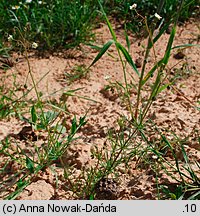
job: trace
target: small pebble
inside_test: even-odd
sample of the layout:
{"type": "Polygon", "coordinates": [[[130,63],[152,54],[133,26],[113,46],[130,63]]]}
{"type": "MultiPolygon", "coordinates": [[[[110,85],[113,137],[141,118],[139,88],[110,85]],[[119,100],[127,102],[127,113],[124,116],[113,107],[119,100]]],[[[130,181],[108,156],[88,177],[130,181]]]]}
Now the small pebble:
{"type": "Polygon", "coordinates": [[[183,52],[179,51],[178,53],[174,54],[173,58],[174,56],[174,58],[180,60],[178,59],[182,59],[186,56],[185,55],[183,52]]]}

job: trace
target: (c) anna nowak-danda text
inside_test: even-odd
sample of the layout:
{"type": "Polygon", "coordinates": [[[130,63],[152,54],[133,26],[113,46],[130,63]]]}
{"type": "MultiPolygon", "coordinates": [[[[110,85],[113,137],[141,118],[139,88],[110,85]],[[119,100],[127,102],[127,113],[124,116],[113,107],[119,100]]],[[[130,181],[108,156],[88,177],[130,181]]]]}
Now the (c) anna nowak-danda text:
{"type": "Polygon", "coordinates": [[[105,205],[102,203],[99,205],[87,204],[79,205],[81,204],[71,205],[61,205],[49,204],[46,206],[40,205],[29,205],[21,204],[19,207],[18,212],[23,213],[21,212],[31,213],[36,212],[34,213],[45,212],[67,212],[103,212],[101,213],[108,212],[116,212],[116,206],[110,205],[111,204],[105,205]]]}

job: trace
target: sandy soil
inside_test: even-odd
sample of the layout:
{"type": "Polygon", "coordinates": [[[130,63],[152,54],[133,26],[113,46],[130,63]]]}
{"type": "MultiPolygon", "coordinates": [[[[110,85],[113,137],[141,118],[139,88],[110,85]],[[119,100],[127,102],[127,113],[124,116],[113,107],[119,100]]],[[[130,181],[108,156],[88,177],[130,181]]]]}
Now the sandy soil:
{"type": "MultiPolygon", "coordinates": [[[[123,73],[121,64],[117,58],[113,59],[109,55],[105,54],[100,61],[96,63],[85,76],[70,83],[65,73],[72,74],[76,65],[84,65],[88,66],[96,56],[98,52],[88,47],[83,46],[81,51],[68,51],[42,57],[38,57],[34,54],[30,53],[29,59],[35,82],[39,82],[37,86],[38,92],[42,92],[42,100],[58,102],[62,100],[65,103],[70,114],[61,121],[69,131],[71,123],[74,114],[78,117],[83,116],[87,113],[87,123],[79,133],[81,137],[71,145],[63,159],[64,163],[69,165],[74,166],[75,178],[80,175],[80,170],[94,163],[91,152],[95,146],[101,147],[108,143],[107,133],[109,129],[119,130],[118,119],[124,116],[130,119],[130,114],[125,105],[121,93],[114,88],[108,91],[104,90],[105,86],[116,81],[123,82],[123,73]],[[69,90],[81,88],[74,94],[89,98],[90,100],[78,97],[65,97],[63,93],[69,90]]],[[[154,102],[152,107],[148,115],[169,139],[175,142],[171,131],[184,140],[188,136],[185,146],[191,158],[195,159],[200,163],[200,146],[194,138],[200,129],[200,117],[199,112],[195,107],[200,99],[200,65],[199,56],[200,48],[196,47],[183,50],[177,57],[178,50],[174,50],[169,63],[170,80],[178,74],[182,76],[176,80],[174,87],[162,92],[154,102]]],[[[128,168],[119,167],[120,176],[114,181],[110,176],[105,182],[101,182],[97,194],[97,199],[156,199],[157,195],[156,182],[156,176],[153,170],[141,162],[138,166],[134,160],[130,163],[128,168]]],[[[65,188],[67,183],[63,176],[63,169],[55,164],[53,166],[58,173],[57,178],[50,168],[40,172],[30,185],[19,195],[17,199],[76,199],[77,197],[70,190],[65,188]]],[[[20,147],[29,154],[33,150],[35,145],[41,146],[44,137],[33,134],[32,129],[23,121],[18,118],[12,116],[0,121],[0,140],[4,140],[9,136],[13,143],[17,142],[20,147]],[[28,141],[19,135],[32,136],[32,141],[28,141]]],[[[0,77],[5,87],[5,92],[12,88],[14,81],[20,87],[16,93],[18,97],[22,95],[25,90],[23,85],[26,83],[27,88],[31,89],[33,85],[29,75],[27,80],[28,68],[26,60],[22,56],[19,62],[15,63],[13,67],[5,72],[1,69],[0,77]]],[[[199,27],[195,21],[191,21],[178,28],[177,33],[173,46],[190,43],[199,44],[199,27]]],[[[130,52],[133,58],[137,63],[138,70],[140,70],[140,59],[143,55],[144,51],[143,45],[146,45],[146,39],[138,39],[130,36],[131,46],[130,52]]],[[[97,43],[101,45],[111,39],[110,34],[106,25],[102,24],[100,28],[96,30],[97,34],[97,43]]],[[[166,32],[155,46],[158,59],[163,56],[169,35],[166,32]]],[[[12,162],[7,169],[9,172],[0,178],[6,178],[11,173],[15,173],[20,166],[12,162]]],[[[151,127],[149,129],[149,141],[156,142],[159,138],[151,127]]],[[[118,39],[121,43],[125,45],[124,35],[122,29],[116,28],[118,39]]],[[[162,173],[161,182],[172,185],[177,183],[162,173]]],[[[28,99],[33,100],[37,97],[33,89],[27,96],[28,99]]],[[[137,83],[138,77],[128,66],[126,71],[132,75],[137,83]]],[[[148,65],[147,70],[153,66],[154,58],[151,53],[148,65]]],[[[133,89],[131,96],[133,103],[136,103],[136,91],[133,89]]],[[[113,45],[109,50],[110,54],[117,57],[116,51],[113,45]]],[[[0,155],[1,168],[7,159],[4,155],[0,155]]],[[[146,97],[149,92],[149,87],[144,90],[143,96],[146,97]]],[[[6,192],[1,192],[1,199],[5,196],[6,192]]],[[[30,115],[25,112],[24,116],[28,117],[30,115]]],[[[168,155],[169,161],[172,156],[168,155]]],[[[9,188],[13,191],[14,187],[9,188]]]]}

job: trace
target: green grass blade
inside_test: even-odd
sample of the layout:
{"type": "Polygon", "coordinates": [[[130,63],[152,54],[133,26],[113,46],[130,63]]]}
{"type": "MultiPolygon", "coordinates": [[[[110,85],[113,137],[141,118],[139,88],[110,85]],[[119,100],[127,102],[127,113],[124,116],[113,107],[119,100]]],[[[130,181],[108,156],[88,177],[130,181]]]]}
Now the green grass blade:
{"type": "Polygon", "coordinates": [[[88,69],[94,65],[105,53],[114,42],[115,44],[114,40],[110,40],[105,44],[104,45],[101,49],[100,51],[95,58],[88,68],[88,69]]]}
{"type": "Polygon", "coordinates": [[[84,44],[86,45],[93,49],[100,51],[102,48],[101,46],[96,45],[89,43],[84,44]]]}
{"type": "Polygon", "coordinates": [[[183,178],[184,173],[181,172],[177,156],[174,150],[174,149],[170,143],[165,136],[161,134],[162,139],[167,146],[168,146],[171,151],[173,158],[174,158],[177,170],[178,173],[182,181],[182,183],[186,183],[185,182],[183,178]]]}
{"type": "Polygon", "coordinates": [[[32,123],[36,124],[37,120],[37,116],[34,104],[31,109],[31,119],[32,123]]]}
{"type": "Polygon", "coordinates": [[[159,88],[157,92],[157,94],[161,93],[161,92],[171,85],[172,85],[172,83],[168,83],[160,87],[159,88]]]}
{"type": "Polygon", "coordinates": [[[191,179],[192,177],[193,182],[198,182],[198,178],[191,166],[190,163],[188,156],[183,145],[181,145],[181,148],[184,159],[187,166],[188,167],[184,167],[185,169],[186,170],[187,170],[190,175],[191,179]]]}
{"type": "Polygon", "coordinates": [[[99,0],[98,1],[98,2],[100,6],[100,8],[104,16],[108,26],[110,32],[114,41],[117,42],[117,38],[115,33],[110,22],[109,21],[107,16],[104,10],[102,5],[99,0]]]}
{"type": "Polygon", "coordinates": [[[154,65],[153,67],[147,74],[142,81],[142,87],[149,79],[149,78],[153,76],[153,74],[158,67],[160,67],[163,61],[163,59],[161,60],[154,65]]]}
{"type": "Polygon", "coordinates": [[[22,28],[19,20],[15,14],[12,10],[7,10],[13,15],[14,19],[11,20],[14,20],[17,24],[18,22],[18,26],[22,32],[22,28]]]}
{"type": "Polygon", "coordinates": [[[180,45],[170,48],[173,49],[185,48],[190,47],[200,47],[200,45],[198,44],[183,44],[181,45],[180,45]]]}
{"type": "Polygon", "coordinates": [[[175,35],[176,31],[176,26],[174,26],[171,33],[168,44],[166,50],[165,54],[163,58],[164,59],[162,59],[153,66],[153,67],[147,74],[142,81],[142,87],[149,79],[149,78],[153,76],[153,74],[157,68],[161,67],[163,63],[163,66],[167,65],[168,62],[170,57],[171,49],[175,35]]]}
{"type": "Polygon", "coordinates": [[[125,28],[124,36],[125,34],[126,44],[129,52],[130,50],[130,41],[126,30],[125,28]]]}
{"type": "Polygon", "coordinates": [[[150,50],[153,46],[153,44],[155,44],[167,29],[169,26],[171,22],[168,22],[168,23],[164,25],[156,36],[154,37],[153,42],[152,44],[150,41],[149,48],[150,50]]]}
{"type": "Polygon", "coordinates": [[[126,48],[121,45],[120,43],[116,42],[116,45],[123,54],[125,58],[129,64],[134,70],[136,72],[138,76],[140,75],[138,70],[137,69],[137,68],[132,59],[130,55],[126,49],[126,48]]]}
{"type": "Polygon", "coordinates": [[[28,157],[26,157],[26,165],[27,169],[31,172],[29,173],[34,173],[34,162],[28,157]]]}
{"type": "Polygon", "coordinates": [[[187,154],[183,145],[181,145],[181,148],[182,152],[185,162],[185,163],[189,165],[189,160],[187,154]]]}
{"type": "Polygon", "coordinates": [[[200,198],[200,191],[198,191],[192,195],[187,199],[189,200],[199,200],[200,198]]]}
{"type": "Polygon", "coordinates": [[[69,96],[74,96],[74,93],[85,88],[82,87],[81,88],[73,89],[74,90],[69,90],[63,93],[64,95],[69,96]]]}
{"type": "Polygon", "coordinates": [[[150,98],[152,99],[156,97],[158,93],[160,86],[161,80],[161,76],[159,72],[156,79],[156,80],[153,85],[151,97],[150,98]]]}
{"type": "Polygon", "coordinates": [[[169,60],[172,46],[176,32],[176,27],[175,24],[171,32],[169,40],[167,46],[165,54],[163,60],[164,65],[168,65],[167,64],[169,60]]]}

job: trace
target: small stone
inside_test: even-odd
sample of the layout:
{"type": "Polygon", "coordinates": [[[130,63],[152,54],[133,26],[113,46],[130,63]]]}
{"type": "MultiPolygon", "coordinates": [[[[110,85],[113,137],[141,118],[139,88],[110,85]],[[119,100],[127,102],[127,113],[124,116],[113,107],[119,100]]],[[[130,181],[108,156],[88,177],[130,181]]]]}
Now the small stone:
{"type": "Polygon", "coordinates": [[[137,68],[141,68],[142,66],[142,58],[140,57],[136,59],[135,64],[137,68]]]}
{"type": "Polygon", "coordinates": [[[174,54],[173,58],[174,56],[174,58],[180,60],[178,59],[182,59],[186,56],[185,55],[182,51],[177,52],[179,53],[174,54]]]}
{"type": "Polygon", "coordinates": [[[116,200],[118,198],[119,192],[118,184],[114,179],[108,178],[104,178],[102,179],[98,182],[97,183],[95,187],[96,196],[95,199],[102,200],[116,200]]]}

